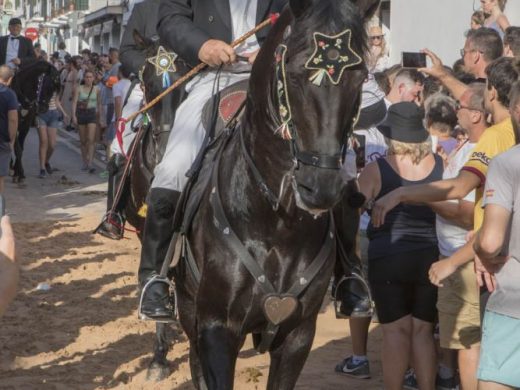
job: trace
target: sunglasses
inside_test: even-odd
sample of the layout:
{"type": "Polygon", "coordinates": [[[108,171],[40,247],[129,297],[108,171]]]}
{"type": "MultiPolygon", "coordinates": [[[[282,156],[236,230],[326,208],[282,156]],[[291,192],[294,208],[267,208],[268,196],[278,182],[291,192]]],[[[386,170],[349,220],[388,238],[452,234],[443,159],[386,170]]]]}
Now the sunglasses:
{"type": "Polygon", "coordinates": [[[383,39],[384,35],[379,35],[378,36],[374,36],[368,37],[372,40],[381,39],[383,39]]]}
{"type": "Polygon", "coordinates": [[[462,105],[460,102],[457,102],[456,107],[457,111],[458,111],[462,109],[466,109],[471,111],[475,111],[483,113],[484,111],[481,109],[474,108],[467,106],[462,105]]]}

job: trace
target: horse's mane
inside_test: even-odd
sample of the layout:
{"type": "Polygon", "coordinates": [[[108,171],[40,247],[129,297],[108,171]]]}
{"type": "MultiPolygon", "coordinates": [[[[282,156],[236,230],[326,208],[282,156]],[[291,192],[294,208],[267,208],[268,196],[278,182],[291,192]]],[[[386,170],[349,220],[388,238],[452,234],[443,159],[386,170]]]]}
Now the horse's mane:
{"type": "Polygon", "coordinates": [[[352,30],[352,45],[360,54],[366,52],[368,48],[363,18],[359,13],[357,6],[350,1],[326,0],[320,0],[318,1],[313,1],[311,6],[308,7],[299,19],[299,23],[293,25],[293,30],[291,36],[291,45],[297,51],[307,47],[313,32],[319,32],[323,34],[335,35],[347,29],[352,30]]]}

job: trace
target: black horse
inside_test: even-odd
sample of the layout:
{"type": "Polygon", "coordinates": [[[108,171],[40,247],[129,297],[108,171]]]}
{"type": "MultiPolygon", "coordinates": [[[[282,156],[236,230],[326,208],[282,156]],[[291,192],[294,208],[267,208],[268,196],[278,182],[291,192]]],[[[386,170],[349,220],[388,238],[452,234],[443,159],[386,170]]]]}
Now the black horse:
{"type": "Polygon", "coordinates": [[[362,60],[365,49],[364,21],[378,8],[379,0],[290,0],[290,7],[283,13],[264,44],[253,67],[245,111],[237,126],[227,129],[209,148],[198,178],[186,202],[186,212],[181,230],[184,245],[183,258],[174,270],[180,321],[190,341],[190,363],[193,382],[198,389],[229,389],[233,388],[235,361],[247,335],[252,332],[257,348],[268,351],[272,357],[267,389],[292,389],[306,360],[314,337],[317,315],[331,277],[336,258],[334,224],[330,211],[342,198],[346,187],[339,174],[344,145],[358,111],[361,86],[368,72],[362,60]]]}
{"type": "Polygon", "coordinates": [[[55,92],[59,91],[60,85],[59,73],[53,65],[45,61],[35,61],[21,68],[15,75],[11,84],[11,87],[15,92],[20,103],[18,131],[14,147],[15,157],[13,182],[23,183],[25,176],[22,160],[25,140],[31,126],[33,125],[36,115],[47,111],[49,102],[55,92]]]}
{"type": "MultiPolygon", "coordinates": [[[[139,142],[127,182],[127,192],[124,212],[129,223],[136,228],[137,234],[141,239],[144,220],[146,199],[153,177],[154,168],[161,160],[165,150],[172,125],[174,121],[176,110],[186,95],[182,86],[167,95],[148,111],[149,124],[139,142]]],[[[142,69],[141,76],[145,82],[144,92],[146,101],[149,102],[165,90],[164,77],[157,74],[157,69],[155,65],[147,61],[142,69]]],[[[138,46],[145,50],[147,58],[151,58],[157,55],[160,46],[160,42],[142,37],[138,32],[134,30],[134,38],[138,46]]],[[[169,83],[173,83],[190,70],[181,59],[177,59],[175,63],[176,71],[168,74],[169,83]]]]}

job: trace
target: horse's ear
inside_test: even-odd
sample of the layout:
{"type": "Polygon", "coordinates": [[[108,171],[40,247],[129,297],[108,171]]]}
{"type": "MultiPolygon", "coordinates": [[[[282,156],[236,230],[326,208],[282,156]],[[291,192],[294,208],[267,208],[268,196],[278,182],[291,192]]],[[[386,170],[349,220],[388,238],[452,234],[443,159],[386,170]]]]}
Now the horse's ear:
{"type": "Polygon", "coordinates": [[[147,43],[146,38],[141,35],[137,29],[134,29],[133,32],[133,37],[136,44],[140,49],[144,49],[148,47],[147,43]]]}
{"type": "Polygon", "coordinates": [[[289,0],[289,4],[292,12],[295,17],[297,18],[301,16],[305,11],[312,3],[312,0],[289,0]]]}
{"type": "Polygon", "coordinates": [[[380,4],[380,0],[350,0],[354,3],[355,3],[358,8],[363,19],[366,20],[370,19],[376,12],[380,4]]]}

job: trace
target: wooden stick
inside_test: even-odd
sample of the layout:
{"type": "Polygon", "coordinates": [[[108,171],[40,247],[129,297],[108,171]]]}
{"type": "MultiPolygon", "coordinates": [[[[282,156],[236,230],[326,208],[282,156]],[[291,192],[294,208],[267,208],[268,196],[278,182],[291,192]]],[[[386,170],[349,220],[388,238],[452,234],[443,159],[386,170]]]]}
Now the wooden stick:
{"type": "MultiPolygon", "coordinates": [[[[204,63],[200,63],[190,71],[182,77],[160,94],[138,111],[130,115],[128,118],[124,119],[124,122],[130,122],[139,115],[147,111],[159,102],[165,96],[195,75],[205,68],[208,65],[204,63]]],[[[230,46],[234,47],[238,46],[244,42],[250,37],[269,25],[274,24],[278,18],[278,14],[277,14],[270,17],[263,22],[258,25],[253,29],[231,43],[230,46]]]]}

